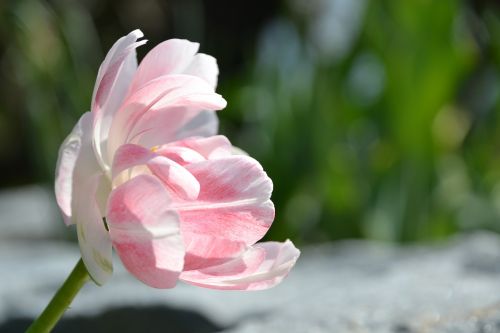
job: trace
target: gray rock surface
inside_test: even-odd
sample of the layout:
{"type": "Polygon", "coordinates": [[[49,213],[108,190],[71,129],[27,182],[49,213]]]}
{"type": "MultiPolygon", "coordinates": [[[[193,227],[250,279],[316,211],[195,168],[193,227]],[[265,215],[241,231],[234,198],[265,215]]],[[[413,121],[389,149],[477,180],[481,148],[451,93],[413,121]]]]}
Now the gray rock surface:
{"type": "MultiPolygon", "coordinates": [[[[485,333],[500,332],[500,236],[485,232],[456,237],[444,244],[403,247],[364,241],[347,241],[304,248],[296,267],[281,285],[271,290],[258,292],[227,292],[204,289],[182,284],[171,290],[158,290],[145,286],[129,275],[115,258],[115,273],[111,281],[101,288],[89,283],[77,297],[56,332],[230,332],[234,333],[267,332],[370,332],[399,333],[422,332],[485,333]]],[[[62,232],[51,229],[46,218],[38,218],[37,227],[25,228],[4,224],[3,216],[15,219],[12,212],[4,212],[12,206],[0,202],[0,332],[21,332],[44,307],[78,260],[79,252],[75,243],[54,240],[53,235],[62,232]]],[[[38,202],[40,212],[51,212],[38,202]]],[[[45,205],[50,205],[50,200],[45,200],[45,205]]]]}
{"type": "Polygon", "coordinates": [[[60,214],[55,203],[55,198],[51,188],[34,185],[28,186],[5,190],[0,191],[0,239],[25,238],[35,239],[44,238],[51,238],[63,236],[64,232],[59,223],[53,223],[61,220],[60,214]]]}
{"type": "MultiPolygon", "coordinates": [[[[126,273],[116,260],[114,278],[102,288],[89,283],[78,296],[66,317],[94,316],[106,310],[125,306],[142,307],[166,305],[170,308],[187,309],[200,313],[226,332],[494,332],[500,332],[500,238],[494,234],[480,233],[457,238],[447,244],[436,246],[398,247],[360,241],[347,241],[329,245],[305,248],[297,266],[283,284],[269,291],[255,292],[226,292],[203,289],[187,285],[180,285],[172,290],[156,290],[143,285],[126,273]]],[[[75,244],[48,242],[4,241],[0,245],[0,322],[19,317],[33,317],[39,313],[77,260],[79,254],[75,244]]],[[[169,328],[169,322],[164,322],[164,327],[169,328]]]]}

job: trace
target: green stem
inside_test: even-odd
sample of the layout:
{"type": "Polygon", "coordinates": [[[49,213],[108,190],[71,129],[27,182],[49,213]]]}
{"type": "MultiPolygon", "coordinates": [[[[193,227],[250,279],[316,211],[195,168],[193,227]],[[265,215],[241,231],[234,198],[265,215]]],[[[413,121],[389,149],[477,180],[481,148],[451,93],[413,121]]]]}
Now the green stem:
{"type": "Polygon", "coordinates": [[[43,312],[41,314],[32,324],[25,333],[41,333],[50,332],[57,323],[71,303],[74,298],[85,283],[89,280],[89,276],[82,259],[80,259],[67,279],[54,296],[43,312]]]}

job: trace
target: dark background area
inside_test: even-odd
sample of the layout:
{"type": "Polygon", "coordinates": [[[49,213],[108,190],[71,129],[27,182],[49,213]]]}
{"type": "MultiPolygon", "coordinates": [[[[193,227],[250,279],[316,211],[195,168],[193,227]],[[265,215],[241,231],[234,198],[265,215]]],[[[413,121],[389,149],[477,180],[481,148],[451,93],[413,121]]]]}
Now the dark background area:
{"type": "Polygon", "coordinates": [[[277,217],[268,237],[277,240],[292,239],[300,244],[346,238],[367,238],[390,241],[430,241],[444,238],[455,233],[478,229],[500,230],[500,7],[498,1],[435,1],[301,0],[240,2],[187,0],[67,1],[3,0],[0,4],[0,187],[6,189],[34,183],[52,186],[58,147],[83,112],[89,109],[91,94],[97,70],[107,51],[116,39],[139,27],[149,42],[138,50],[139,59],[156,44],[168,38],[187,38],[201,43],[201,51],[216,56],[220,67],[219,92],[228,100],[228,107],[220,113],[220,132],[260,161],[273,180],[277,217]]]}

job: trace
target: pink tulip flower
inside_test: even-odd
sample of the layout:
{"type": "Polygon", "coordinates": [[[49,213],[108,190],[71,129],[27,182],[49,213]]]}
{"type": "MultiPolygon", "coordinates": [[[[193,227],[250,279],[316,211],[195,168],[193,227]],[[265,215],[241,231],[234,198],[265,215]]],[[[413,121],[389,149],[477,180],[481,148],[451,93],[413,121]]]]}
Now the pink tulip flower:
{"type": "Polygon", "coordinates": [[[238,152],[224,136],[216,135],[218,122],[215,111],[226,107],[226,101],[215,92],[219,67],[213,57],[197,52],[199,45],[185,40],[174,39],[163,42],[150,51],[138,67],[135,48],[146,42],[138,29],[115,42],[98,71],[90,112],[85,113],[61,146],[57,165],[55,188],[57,202],[67,225],[76,224],[82,258],[91,277],[100,286],[112,275],[112,247],[116,251],[127,270],[143,283],[156,288],[172,288],[178,280],[199,286],[217,289],[256,290],[272,287],[281,281],[294,265],[300,253],[290,241],[256,243],[267,232],[274,218],[274,207],[271,199],[272,183],[257,161],[238,152]]]}

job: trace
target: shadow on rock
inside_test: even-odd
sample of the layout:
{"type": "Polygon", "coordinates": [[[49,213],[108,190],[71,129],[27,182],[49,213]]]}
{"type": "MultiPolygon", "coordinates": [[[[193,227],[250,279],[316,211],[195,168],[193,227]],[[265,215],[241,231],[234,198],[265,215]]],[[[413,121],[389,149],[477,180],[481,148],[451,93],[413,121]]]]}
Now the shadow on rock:
{"type": "MultiPolygon", "coordinates": [[[[112,309],[108,310],[97,316],[73,317],[61,320],[52,332],[57,333],[69,332],[74,333],[82,332],[105,333],[113,332],[130,333],[140,332],[143,333],[155,332],[202,333],[211,333],[220,331],[222,328],[218,326],[202,315],[193,311],[169,308],[164,306],[150,306],[146,307],[125,307],[112,309]]],[[[24,332],[31,323],[33,319],[21,318],[8,320],[0,325],[0,333],[13,333],[24,332]]]]}

